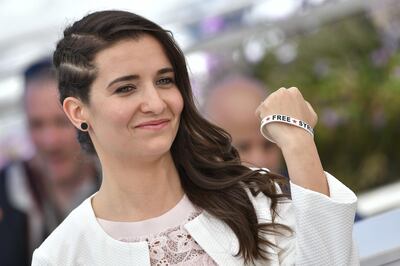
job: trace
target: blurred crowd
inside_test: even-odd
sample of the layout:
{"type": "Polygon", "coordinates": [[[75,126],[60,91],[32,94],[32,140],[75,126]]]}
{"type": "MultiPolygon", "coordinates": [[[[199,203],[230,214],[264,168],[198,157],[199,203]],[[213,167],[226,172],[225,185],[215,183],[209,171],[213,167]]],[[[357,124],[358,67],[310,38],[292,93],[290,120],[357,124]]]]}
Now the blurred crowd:
{"type": "Polygon", "coordinates": [[[0,264],[9,266],[30,265],[31,254],[52,231],[81,201],[97,191],[100,183],[100,175],[96,165],[96,160],[83,153],[76,138],[76,130],[66,117],[58,100],[57,82],[50,59],[44,59],[33,63],[24,71],[24,82],[23,105],[27,119],[30,138],[37,152],[28,160],[16,160],[8,162],[0,171],[0,264]]]}
{"type": "MultiPolygon", "coordinates": [[[[210,70],[216,77],[207,84],[200,109],[209,120],[225,130],[231,135],[233,144],[239,153],[243,164],[250,167],[264,167],[287,177],[287,173],[279,147],[263,138],[259,131],[259,120],[253,112],[270,92],[282,86],[298,85],[304,94],[315,106],[321,120],[316,132],[322,160],[328,171],[332,170],[346,184],[358,192],[384,184],[399,181],[400,159],[398,135],[400,131],[400,56],[399,5],[395,3],[396,8],[380,12],[372,12],[371,17],[363,13],[312,32],[301,38],[295,33],[273,52],[268,52],[257,61],[239,65],[239,70],[245,67],[246,71],[238,71],[214,61],[210,63],[210,70]]],[[[66,118],[57,94],[57,82],[50,58],[42,58],[28,65],[23,72],[23,85],[22,106],[26,119],[29,139],[35,149],[33,155],[12,158],[0,164],[0,265],[30,265],[32,252],[67,215],[86,198],[98,190],[101,180],[97,159],[83,152],[78,144],[76,130],[66,118]]]]}

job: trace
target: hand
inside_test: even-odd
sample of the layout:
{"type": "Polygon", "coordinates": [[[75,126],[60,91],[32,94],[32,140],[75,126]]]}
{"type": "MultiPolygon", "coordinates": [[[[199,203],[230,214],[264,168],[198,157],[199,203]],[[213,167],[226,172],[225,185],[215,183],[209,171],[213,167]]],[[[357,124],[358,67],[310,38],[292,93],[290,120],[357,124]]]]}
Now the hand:
{"type": "MultiPolygon", "coordinates": [[[[304,121],[314,128],[318,120],[318,117],[310,104],[306,101],[304,99],[300,91],[295,87],[288,88],[290,89],[281,88],[268,96],[256,110],[256,114],[262,119],[268,115],[277,114],[287,115],[304,121]]],[[[282,123],[270,123],[265,126],[266,132],[271,139],[282,149],[286,143],[293,143],[293,140],[300,141],[304,138],[312,138],[311,134],[300,128],[282,123]]]]}
{"type": "MultiPolygon", "coordinates": [[[[301,128],[283,123],[271,123],[266,125],[266,129],[268,136],[272,138],[281,149],[286,163],[291,182],[303,187],[328,196],[330,195],[328,183],[321,163],[315,143],[311,135],[305,130],[301,128]]],[[[282,88],[273,93],[257,108],[256,113],[261,119],[269,115],[276,114],[280,114],[290,116],[302,120],[314,128],[318,119],[317,115],[309,103],[305,100],[300,92],[297,88],[293,87],[288,89],[282,88]]]]}

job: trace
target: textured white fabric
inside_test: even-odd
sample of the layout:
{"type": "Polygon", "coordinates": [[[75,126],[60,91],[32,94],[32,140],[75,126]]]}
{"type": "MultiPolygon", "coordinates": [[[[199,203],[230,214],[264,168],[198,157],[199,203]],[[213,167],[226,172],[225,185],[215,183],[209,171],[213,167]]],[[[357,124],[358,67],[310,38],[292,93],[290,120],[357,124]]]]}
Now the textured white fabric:
{"type": "MultiPolygon", "coordinates": [[[[292,200],[280,205],[277,222],[290,226],[294,231],[293,235],[279,236],[266,236],[277,245],[282,249],[271,249],[270,261],[256,260],[255,265],[308,265],[338,266],[359,265],[357,253],[352,240],[352,228],[356,205],[356,198],[355,194],[328,173],[327,176],[331,197],[326,196],[291,184],[292,200]]],[[[73,211],[70,215],[48,238],[34,253],[32,266],[38,266],[55,265],[59,266],[96,265],[150,265],[149,250],[146,242],[126,243],[114,240],[103,231],[97,222],[91,204],[91,197],[79,207],[73,211]]],[[[204,212],[184,226],[190,234],[218,265],[244,265],[243,258],[236,256],[238,249],[238,241],[231,229],[225,224],[208,213],[204,212]]],[[[256,210],[260,222],[271,220],[271,214],[269,210],[269,199],[262,195],[251,198],[256,210]]]]}
{"type": "Polygon", "coordinates": [[[101,219],[97,219],[104,231],[114,239],[125,242],[136,242],[145,241],[148,243],[151,265],[164,266],[190,266],[194,265],[205,266],[215,266],[216,264],[212,259],[199,245],[183,226],[203,212],[201,209],[195,207],[185,194],[180,201],[171,209],[159,216],[140,221],[132,222],[118,222],[101,219]]]}
{"type": "Polygon", "coordinates": [[[305,265],[309,266],[314,265],[334,266],[339,265],[359,265],[358,253],[356,248],[352,239],[352,232],[356,207],[357,198],[351,191],[331,175],[327,174],[327,178],[330,191],[330,197],[313,191],[308,190],[291,183],[292,203],[284,205],[279,210],[280,217],[277,222],[285,224],[295,229],[294,239],[283,237],[276,237],[278,245],[283,248],[279,255],[279,260],[281,265],[305,265]]]}

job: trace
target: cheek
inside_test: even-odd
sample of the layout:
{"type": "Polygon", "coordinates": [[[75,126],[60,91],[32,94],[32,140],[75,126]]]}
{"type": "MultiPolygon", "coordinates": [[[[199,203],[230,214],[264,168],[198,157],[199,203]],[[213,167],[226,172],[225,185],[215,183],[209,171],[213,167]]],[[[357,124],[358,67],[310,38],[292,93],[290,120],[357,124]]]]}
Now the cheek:
{"type": "Polygon", "coordinates": [[[79,145],[79,143],[77,139],[77,132],[75,128],[67,128],[69,129],[65,129],[62,133],[63,135],[63,139],[71,145],[71,147],[74,147],[74,149],[76,145],[79,145]]]}
{"type": "Polygon", "coordinates": [[[177,89],[169,98],[170,105],[175,115],[180,115],[183,109],[184,105],[183,97],[182,96],[179,90],[177,89]]]}
{"type": "Polygon", "coordinates": [[[31,130],[30,132],[30,136],[33,144],[37,147],[40,148],[40,145],[41,147],[43,140],[42,142],[43,137],[42,139],[41,134],[38,130],[31,130]]]}
{"type": "Polygon", "coordinates": [[[116,102],[106,102],[98,104],[90,113],[92,114],[90,119],[94,129],[99,128],[107,129],[118,128],[122,125],[126,125],[130,118],[135,112],[135,104],[130,101],[122,101],[116,102]],[[110,125],[114,125],[111,128],[110,125]]]}
{"type": "Polygon", "coordinates": [[[47,137],[46,130],[43,128],[33,128],[35,129],[30,129],[29,133],[32,141],[33,142],[35,146],[40,146],[44,145],[45,142],[46,144],[47,137]]]}
{"type": "Polygon", "coordinates": [[[39,137],[40,135],[40,130],[39,130],[36,128],[29,128],[28,131],[29,129],[29,134],[32,140],[32,141],[36,141],[39,137]]]}

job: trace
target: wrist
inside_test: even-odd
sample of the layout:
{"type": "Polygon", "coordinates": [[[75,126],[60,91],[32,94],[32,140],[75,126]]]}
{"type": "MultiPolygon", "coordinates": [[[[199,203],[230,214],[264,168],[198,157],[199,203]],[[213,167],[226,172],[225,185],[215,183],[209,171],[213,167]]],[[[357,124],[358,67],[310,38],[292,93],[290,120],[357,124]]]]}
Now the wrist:
{"type": "Polygon", "coordinates": [[[282,136],[277,143],[277,144],[284,154],[287,153],[296,154],[300,155],[307,151],[311,149],[315,149],[316,145],[312,136],[303,130],[299,129],[295,130],[293,130],[290,135],[282,136]]]}
{"type": "Polygon", "coordinates": [[[261,121],[260,129],[261,133],[264,137],[272,142],[277,143],[280,147],[279,143],[284,143],[287,137],[291,138],[296,137],[296,132],[298,136],[299,135],[304,135],[304,132],[307,132],[309,136],[313,138],[314,134],[313,128],[307,123],[301,120],[287,115],[277,114],[272,114],[274,115],[269,115],[263,118],[261,121]]]}

